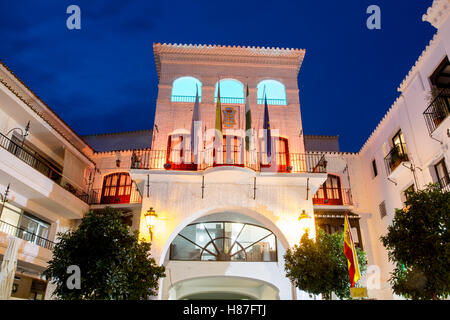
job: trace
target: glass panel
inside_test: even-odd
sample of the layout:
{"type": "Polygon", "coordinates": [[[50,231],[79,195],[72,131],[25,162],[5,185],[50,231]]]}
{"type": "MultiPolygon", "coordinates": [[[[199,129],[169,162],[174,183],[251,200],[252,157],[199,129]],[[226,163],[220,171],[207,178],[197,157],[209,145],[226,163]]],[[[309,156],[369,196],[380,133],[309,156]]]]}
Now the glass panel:
{"type": "Polygon", "coordinates": [[[220,222],[217,222],[213,223],[205,223],[204,225],[207,229],[212,239],[220,238],[224,237],[224,231],[223,226],[224,228],[224,223],[220,222]]]}
{"type": "Polygon", "coordinates": [[[246,225],[244,229],[238,239],[238,242],[245,248],[251,245],[257,241],[270,234],[271,232],[266,229],[259,227],[251,225],[246,225]]]}
{"type": "Polygon", "coordinates": [[[205,247],[211,240],[207,233],[204,225],[202,224],[197,224],[195,225],[191,225],[184,228],[180,233],[182,235],[188,239],[192,241],[201,247],[205,247]]]}
{"type": "Polygon", "coordinates": [[[127,176],[128,175],[122,174],[120,176],[120,186],[124,186],[126,184],[127,176]]]}
{"type": "Polygon", "coordinates": [[[112,177],[110,176],[109,175],[106,179],[106,183],[105,184],[106,186],[110,186],[111,184],[112,177]]]}
{"type": "Polygon", "coordinates": [[[217,254],[213,243],[212,242],[205,248],[207,249],[203,251],[201,258],[202,261],[215,261],[217,260],[217,256],[210,254],[212,253],[217,254]]]}
{"type": "Polygon", "coordinates": [[[0,223],[0,231],[6,233],[10,235],[15,235],[17,231],[17,227],[19,223],[20,215],[20,213],[14,211],[9,208],[7,208],[6,203],[1,216],[1,221],[5,222],[4,223],[0,223]]]}
{"type": "MultiPolygon", "coordinates": [[[[244,225],[245,224],[237,223],[225,223],[225,228],[224,232],[225,232],[224,236],[226,237],[224,245],[224,252],[228,252],[231,246],[236,240],[244,225]]],[[[234,248],[231,249],[236,250],[236,244],[234,248]]],[[[237,251],[233,251],[231,252],[235,252],[237,251]]]]}
{"type": "Polygon", "coordinates": [[[275,237],[272,233],[272,235],[262,241],[255,244],[246,250],[247,257],[247,261],[261,261],[265,262],[276,261],[277,259],[276,254],[276,250],[275,237]]]}
{"type": "Polygon", "coordinates": [[[124,193],[124,187],[119,187],[118,194],[118,196],[122,196],[124,193]]]}
{"type": "Polygon", "coordinates": [[[178,235],[174,240],[171,245],[171,259],[175,260],[194,261],[200,260],[201,249],[197,246],[183,238],[178,235]]]}
{"type": "Polygon", "coordinates": [[[105,188],[104,191],[104,196],[108,196],[109,194],[109,192],[110,188],[105,188]]]}
{"type": "Polygon", "coordinates": [[[236,243],[231,250],[232,251],[228,254],[231,256],[231,261],[246,261],[246,254],[243,247],[238,243],[236,243]],[[238,252],[240,253],[237,253],[238,252]]]}
{"type": "Polygon", "coordinates": [[[111,186],[115,186],[117,185],[118,175],[113,175],[112,177],[111,186]]]}

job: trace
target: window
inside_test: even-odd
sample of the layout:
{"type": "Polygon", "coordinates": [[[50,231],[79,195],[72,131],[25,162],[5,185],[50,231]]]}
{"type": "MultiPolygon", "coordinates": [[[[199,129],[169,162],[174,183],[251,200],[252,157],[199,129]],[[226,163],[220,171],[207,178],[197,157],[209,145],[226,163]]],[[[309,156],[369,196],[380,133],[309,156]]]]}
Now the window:
{"type": "Polygon", "coordinates": [[[445,159],[442,159],[439,163],[434,166],[435,168],[436,173],[439,185],[443,189],[450,185],[450,177],[445,163],[445,159]]]}
{"type": "Polygon", "coordinates": [[[381,219],[382,219],[387,216],[386,205],[384,200],[379,206],[379,210],[381,219]]]}
{"type": "MultiPolygon", "coordinates": [[[[242,104],[245,102],[244,93],[244,85],[237,80],[231,79],[226,79],[224,80],[220,80],[220,97],[221,103],[226,104],[242,104]]],[[[217,102],[218,90],[219,86],[219,82],[217,82],[215,90],[215,102],[217,102]]]]}
{"type": "Polygon", "coordinates": [[[168,145],[166,165],[166,169],[177,170],[196,170],[196,165],[193,160],[191,149],[190,140],[190,134],[174,134],[169,136],[168,141],[168,145]]]}
{"type": "Polygon", "coordinates": [[[433,86],[437,87],[438,88],[450,88],[450,63],[448,57],[445,57],[445,58],[436,69],[434,73],[431,75],[430,80],[433,86]]]}
{"type": "Polygon", "coordinates": [[[50,228],[50,224],[47,223],[27,213],[24,213],[21,218],[20,224],[20,228],[18,231],[18,237],[25,240],[32,242],[38,245],[43,247],[47,247],[47,240],[50,228]]]}
{"type": "Polygon", "coordinates": [[[313,199],[313,204],[318,205],[343,205],[340,177],[333,175],[328,175],[328,178],[324,184],[320,188],[316,194],[313,199]]]}
{"type": "Polygon", "coordinates": [[[115,173],[105,176],[104,179],[102,192],[101,203],[104,204],[125,203],[129,203],[131,194],[132,184],[131,176],[127,173],[115,173]]]}
{"type": "Polygon", "coordinates": [[[392,138],[393,146],[397,151],[400,154],[398,155],[403,155],[407,154],[406,150],[406,146],[403,135],[402,131],[401,130],[392,138]]]}
{"type": "Polygon", "coordinates": [[[280,137],[276,136],[272,136],[271,149],[271,159],[269,159],[267,152],[267,148],[264,137],[259,140],[260,144],[259,148],[260,152],[260,163],[262,168],[268,168],[276,165],[278,172],[288,172],[290,167],[290,162],[289,143],[287,138],[280,137]]]}
{"type": "Polygon", "coordinates": [[[403,191],[403,195],[402,200],[404,204],[408,199],[409,195],[410,192],[414,192],[415,190],[415,185],[413,184],[408,187],[408,188],[403,191]]]}
{"type": "Polygon", "coordinates": [[[257,98],[258,104],[265,104],[264,96],[266,96],[268,104],[273,105],[287,105],[285,86],[282,83],[275,80],[264,80],[258,84],[257,89],[257,98]]]}
{"type": "Polygon", "coordinates": [[[202,83],[198,79],[191,77],[183,77],[175,80],[173,83],[171,98],[171,102],[195,102],[196,93],[198,88],[199,101],[201,102],[202,90],[202,83]]]}
{"type": "Polygon", "coordinates": [[[270,231],[262,227],[249,224],[230,222],[208,222],[189,225],[182,230],[173,241],[170,248],[170,254],[171,260],[190,261],[222,261],[273,262],[277,262],[277,247],[275,235],[270,231]]]}
{"type": "Polygon", "coordinates": [[[378,175],[378,171],[376,161],[377,160],[373,159],[372,164],[372,169],[373,177],[377,177],[378,175]]]}

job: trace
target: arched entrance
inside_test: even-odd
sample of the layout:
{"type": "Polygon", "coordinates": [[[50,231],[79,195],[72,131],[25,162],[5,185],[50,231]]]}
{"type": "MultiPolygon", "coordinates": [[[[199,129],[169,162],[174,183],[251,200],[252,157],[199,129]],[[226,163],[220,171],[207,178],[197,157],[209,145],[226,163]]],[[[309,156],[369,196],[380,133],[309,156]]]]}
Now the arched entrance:
{"type": "Polygon", "coordinates": [[[184,223],[171,238],[165,251],[164,264],[166,268],[167,277],[162,280],[159,299],[228,299],[248,299],[252,300],[265,299],[271,300],[280,299],[294,299],[291,282],[286,278],[282,261],[287,247],[285,237],[274,224],[263,219],[257,219],[252,216],[236,212],[233,209],[201,216],[184,223]]]}
{"type": "Polygon", "coordinates": [[[213,276],[209,277],[194,278],[178,282],[171,287],[169,291],[169,299],[175,300],[279,300],[279,290],[274,286],[266,282],[259,280],[250,278],[227,276],[213,276]]]}

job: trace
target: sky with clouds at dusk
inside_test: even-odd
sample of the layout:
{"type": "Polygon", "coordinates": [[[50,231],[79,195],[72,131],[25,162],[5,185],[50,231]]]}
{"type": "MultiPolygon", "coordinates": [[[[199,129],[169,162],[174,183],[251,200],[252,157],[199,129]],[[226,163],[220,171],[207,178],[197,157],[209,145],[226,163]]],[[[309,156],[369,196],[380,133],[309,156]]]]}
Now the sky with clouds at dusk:
{"type": "Polygon", "coordinates": [[[306,56],[299,74],[300,101],[305,134],[340,135],[341,151],[358,151],[399,94],[397,88],[436,31],[428,22],[422,22],[422,17],[433,0],[415,0],[287,1],[283,0],[271,1],[214,1],[84,0],[20,0],[22,1],[0,1],[0,59],[80,135],[148,129],[153,127],[155,105],[157,96],[157,78],[152,47],[154,42],[301,48],[306,49],[306,56]],[[382,15],[381,30],[368,30],[366,26],[366,8],[373,4],[380,6],[382,15]],[[66,8],[74,3],[81,8],[81,30],[68,30],[66,26],[66,8]]]}

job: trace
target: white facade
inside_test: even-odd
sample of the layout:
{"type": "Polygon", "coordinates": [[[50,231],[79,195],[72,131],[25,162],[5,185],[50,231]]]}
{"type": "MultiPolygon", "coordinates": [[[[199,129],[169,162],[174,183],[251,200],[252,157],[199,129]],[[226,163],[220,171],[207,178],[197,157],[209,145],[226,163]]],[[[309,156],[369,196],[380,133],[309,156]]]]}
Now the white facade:
{"type": "MultiPolygon", "coordinates": [[[[450,116],[433,120],[431,135],[423,114],[430,106],[429,95],[436,73],[450,50],[449,0],[434,1],[424,18],[439,30],[399,88],[400,95],[373,133],[358,153],[344,153],[333,150],[305,150],[297,78],[306,51],[297,49],[287,49],[154,44],[154,52],[159,81],[154,130],[148,145],[132,143],[131,133],[111,135],[110,139],[129,139],[129,144],[95,150],[90,145],[96,138],[82,139],[58,117],[3,64],[0,68],[0,194],[10,186],[7,205],[19,212],[18,216],[42,222],[43,237],[27,238],[20,228],[32,234],[32,229],[5,213],[0,220],[0,255],[4,254],[11,234],[21,237],[17,273],[39,279],[51,256],[51,247],[57,232],[74,227],[89,209],[97,210],[110,206],[123,210],[133,230],[139,230],[142,237],[151,239],[144,215],[152,207],[158,216],[152,230],[152,256],[166,268],[167,278],[161,279],[158,299],[174,299],[214,297],[265,299],[309,299],[308,295],[295,289],[285,274],[283,256],[287,249],[298,243],[307,227],[314,237],[317,224],[339,231],[343,212],[352,212],[353,237],[367,253],[371,273],[360,281],[369,288],[369,298],[394,299],[388,280],[392,267],[380,239],[393,219],[395,208],[403,207],[403,192],[412,185],[418,189],[442,179],[434,166],[443,161],[449,167],[450,116]],[[215,99],[218,76],[243,88],[248,82],[254,129],[263,130],[264,106],[261,101],[260,84],[268,80],[276,82],[284,94],[269,97],[270,126],[277,140],[273,152],[279,162],[275,168],[267,169],[262,164],[265,151],[260,145],[246,154],[243,150],[242,130],[245,126],[244,98],[223,95],[222,109],[224,120],[227,150],[218,151],[220,162],[208,162],[207,153],[202,154],[202,163],[192,166],[175,141],[186,143],[191,131],[194,97],[174,95],[173,84],[182,77],[194,77],[201,87],[200,117],[204,134],[215,127],[216,103],[215,99]],[[208,261],[200,255],[190,259],[172,259],[176,241],[188,226],[233,223],[271,232],[276,239],[273,248],[259,240],[260,256],[233,261],[229,252],[217,252],[216,260],[208,261]],[[391,155],[397,140],[393,139],[400,131],[405,157],[393,162],[391,155]],[[23,147],[22,141],[28,121],[31,125],[23,147]],[[301,212],[308,214],[311,219],[299,221],[301,212]],[[173,160],[174,155],[188,161],[181,164],[173,160]],[[382,202],[385,206],[386,217],[379,214],[382,202]]],[[[205,150],[213,143],[209,136],[204,142],[205,150]]],[[[218,240],[208,234],[213,245],[218,240]]],[[[223,238],[233,238],[224,232],[223,238]]],[[[204,253],[206,246],[197,248],[204,253]]],[[[50,298],[51,287],[45,297],[50,298]]]]}

